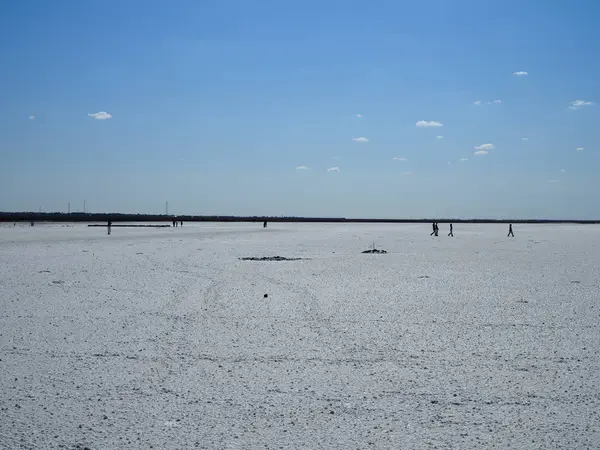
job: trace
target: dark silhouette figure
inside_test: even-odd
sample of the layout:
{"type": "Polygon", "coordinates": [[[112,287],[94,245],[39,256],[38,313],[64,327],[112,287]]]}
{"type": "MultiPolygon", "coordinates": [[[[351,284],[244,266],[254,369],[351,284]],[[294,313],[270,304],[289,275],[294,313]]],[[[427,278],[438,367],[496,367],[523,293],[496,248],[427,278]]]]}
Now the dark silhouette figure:
{"type": "Polygon", "coordinates": [[[514,237],[513,228],[512,229],[512,224],[509,224],[509,231],[507,237],[511,237],[510,236],[514,237]]]}
{"type": "Polygon", "coordinates": [[[430,232],[430,236],[431,236],[435,235],[436,231],[436,224],[434,221],[432,224],[432,228],[433,230],[431,234],[430,232]]]}
{"type": "Polygon", "coordinates": [[[263,228],[266,228],[267,226],[267,221],[264,221],[263,226],[263,228]]]}
{"type": "Polygon", "coordinates": [[[450,230],[448,235],[449,237],[453,237],[453,225],[451,222],[450,226],[450,230]]]}
{"type": "Polygon", "coordinates": [[[112,221],[108,221],[107,230],[109,236],[111,233],[111,231],[112,221]]]}
{"type": "Polygon", "coordinates": [[[180,225],[182,228],[183,224],[183,221],[180,221],[180,225]]]}

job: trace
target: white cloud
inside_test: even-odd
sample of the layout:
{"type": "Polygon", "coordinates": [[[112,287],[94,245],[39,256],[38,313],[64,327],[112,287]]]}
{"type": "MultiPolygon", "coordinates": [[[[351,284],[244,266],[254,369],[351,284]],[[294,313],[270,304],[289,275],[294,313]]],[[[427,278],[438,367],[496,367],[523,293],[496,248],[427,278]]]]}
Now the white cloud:
{"type": "Polygon", "coordinates": [[[88,114],[88,116],[92,117],[97,120],[107,120],[112,118],[112,115],[106,112],[95,112],[97,113],[88,114]]]}
{"type": "Polygon", "coordinates": [[[300,165],[296,167],[296,170],[309,170],[309,167],[301,165],[300,165]]]}
{"type": "Polygon", "coordinates": [[[407,161],[407,159],[403,157],[394,157],[391,159],[398,161],[407,161]]]}
{"type": "Polygon", "coordinates": [[[528,74],[528,72],[524,71],[516,71],[518,72],[513,72],[513,75],[518,76],[527,76],[528,74]]]}
{"type": "Polygon", "coordinates": [[[364,116],[361,114],[356,114],[357,119],[358,118],[362,118],[364,116]]]}
{"type": "Polygon", "coordinates": [[[475,152],[474,151],[474,155],[479,156],[483,155],[487,155],[488,153],[488,151],[484,150],[480,150],[475,152]]]}
{"type": "Polygon", "coordinates": [[[472,103],[477,106],[481,105],[482,101],[481,103],[481,100],[477,100],[472,103]]]}
{"type": "Polygon", "coordinates": [[[451,162],[449,161],[446,163],[449,165],[451,165],[451,162]]]}
{"type": "Polygon", "coordinates": [[[527,141],[530,139],[527,137],[522,137],[521,140],[523,141],[527,141]]]}
{"type": "Polygon", "coordinates": [[[590,101],[580,100],[574,100],[569,103],[569,109],[575,110],[585,106],[590,106],[594,104],[594,103],[590,101]]]}
{"type": "Polygon", "coordinates": [[[461,157],[460,162],[463,162],[468,161],[468,158],[462,158],[461,157]]]}
{"type": "Polygon", "coordinates": [[[581,151],[584,151],[584,148],[582,147],[578,148],[575,150],[579,152],[581,151]]]}
{"type": "Polygon", "coordinates": [[[444,138],[444,136],[439,135],[435,137],[437,138],[435,139],[438,139],[439,140],[444,138]]]}
{"type": "Polygon", "coordinates": [[[495,148],[493,144],[489,143],[488,144],[484,144],[477,146],[473,147],[477,150],[484,150],[486,151],[491,150],[495,148]]]}
{"type": "Polygon", "coordinates": [[[418,127],[440,127],[445,126],[441,123],[436,121],[429,121],[421,120],[416,123],[417,128],[418,127]]]}
{"type": "Polygon", "coordinates": [[[340,171],[339,167],[335,166],[337,167],[331,167],[326,170],[329,172],[340,172],[340,171]]]}
{"type": "Polygon", "coordinates": [[[27,118],[30,120],[35,120],[36,117],[33,115],[31,115],[27,118]]]}
{"type": "Polygon", "coordinates": [[[501,100],[495,100],[491,103],[497,104],[501,104],[504,102],[501,100]]]}
{"type": "Polygon", "coordinates": [[[368,142],[368,139],[364,137],[360,137],[356,138],[352,138],[353,141],[361,143],[365,143],[368,142]]]}
{"type": "Polygon", "coordinates": [[[560,169],[561,174],[562,173],[565,173],[567,171],[564,169],[560,169]]]}

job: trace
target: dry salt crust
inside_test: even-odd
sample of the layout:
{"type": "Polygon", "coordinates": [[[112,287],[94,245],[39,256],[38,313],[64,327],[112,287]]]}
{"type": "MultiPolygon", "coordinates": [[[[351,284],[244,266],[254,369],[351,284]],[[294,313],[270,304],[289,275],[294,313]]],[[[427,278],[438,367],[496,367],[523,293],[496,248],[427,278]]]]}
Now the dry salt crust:
{"type": "Polygon", "coordinates": [[[0,449],[66,448],[221,449],[274,448],[404,449],[419,448],[598,448],[600,444],[600,303],[600,226],[515,225],[515,239],[506,238],[507,225],[455,225],[455,238],[448,238],[442,223],[439,238],[429,237],[430,225],[334,224],[270,224],[266,230],[259,224],[184,224],[183,228],[159,229],[114,228],[110,237],[105,229],[74,225],[0,226],[0,449]],[[266,256],[307,258],[295,261],[243,261],[238,258],[266,256]],[[373,244],[389,252],[380,256],[361,254],[373,244]]]}

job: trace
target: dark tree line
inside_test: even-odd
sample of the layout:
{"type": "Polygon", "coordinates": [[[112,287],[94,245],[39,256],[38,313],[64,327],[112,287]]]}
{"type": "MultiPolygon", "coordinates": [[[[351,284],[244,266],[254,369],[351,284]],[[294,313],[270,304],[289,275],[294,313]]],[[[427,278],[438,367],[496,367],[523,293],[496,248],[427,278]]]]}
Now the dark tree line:
{"type": "Polygon", "coordinates": [[[208,216],[178,215],[150,214],[97,213],[76,213],[12,212],[0,212],[0,222],[7,222],[37,221],[46,222],[102,222],[110,220],[114,222],[170,222],[174,220],[191,222],[315,222],[334,223],[338,222],[355,223],[429,223],[433,222],[444,223],[563,223],[598,224],[600,220],[582,220],[510,219],[452,219],[434,218],[412,219],[359,219],[330,217],[256,216],[220,216],[216,215],[208,216]]]}

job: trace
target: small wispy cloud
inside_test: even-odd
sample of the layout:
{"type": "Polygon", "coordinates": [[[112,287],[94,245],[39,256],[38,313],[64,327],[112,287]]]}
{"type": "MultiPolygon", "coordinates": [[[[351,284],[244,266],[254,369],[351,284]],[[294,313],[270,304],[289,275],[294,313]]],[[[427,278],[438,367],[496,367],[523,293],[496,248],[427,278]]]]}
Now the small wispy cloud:
{"type": "Polygon", "coordinates": [[[447,165],[451,165],[451,162],[449,161],[448,160],[447,165]]]}
{"type": "Polygon", "coordinates": [[[569,109],[575,110],[586,106],[590,106],[594,104],[594,103],[590,101],[580,100],[574,100],[569,103],[569,109]]]}
{"type": "Polygon", "coordinates": [[[305,170],[309,170],[309,167],[308,166],[300,165],[298,166],[296,166],[296,170],[299,171],[305,170]]]}
{"type": "Polygon", "coordinates": [[[483,103],[482,102],[481,100],[475,100],[477,101],[473,101],[473,104],[477,106],[479,106],[483,103]]]}
{"type": "Polygon", "coordinates": [[[492,103],[497,104],[501,104],[504,102],[501,100],[495,100],[493,101],[492,102],[492,103]]]}
{"type": "Polygon", "coordinates": [[[473,147],[477,150],[482,150],[487,151],[491,150],[495,148],[493,144],[489,143],[488,144],[484,144],[477,146],[473,147]]]}
{"type": "Polygon", "coordinates": [[[445,126],[441,123],[436,121],[429,121],[421,120],[416,123],[417,128],[418,127],[440,127],[445,126]]]}
{"type": "Polygon", "coordinates": [[[527,76],[528,74],[528,72],[524,71],[515,71],[517,72],[513,72],[512,74],[519,77],[522,76],[527,76]]]}
{"type": "Polygon", "coordinates": [[[458,161],[463,162],[468,161],[468,158],[462,158],[458,161]]]}
{"type": "Polygon", "coordinates": [[[392,158],[393,160],[400,161],[407,161],[407,159],[403,157],[398,157],[396,156],[392,158]]]}
{"type": "Polygon", "coordinates": [[[435,139],[440,140],[444,138],[444,136],[439,135],[435,137],[437,138],[435,139]]]}
{"type": "Polygon", "coordinates": [[[522,137],[521,140],[523,141],[527,141],[530,139],[527,137],[522,137]]]}
{"type": "Polygon", "coordinates": [[[335,166],[336,167],[331,167],[327,169],[327,172],[340,172],[340,171],[339,167],[335,166]]]}
{"type": "Polygon", "coordinates": [[[356,142],[363,143],[365,143],[369,141],[369,139],[364,137],[362,137],[354,138],[353,136],[352,140],[356,142]]]}
{"type": "Polygon", "coordinates": [[[566,170],[564,169],[560,169],[561,174],[562,173],[566,173],[566,170]]]}
{"type": "Polygon", "coordinates": [[[97,120],[107,120],[112,118],[112,115],[106,112],[98,112],[89,114],[87,115],[97,120]]]}
{"type": "Polygon", "coordinates": [[[356,114],[357,119],[358,118],[362,118],[364,116],[361,114],[356,114]]]}
{"type": "Polygon", "coordinates": [[[34,115],[30,115],[28,118],[28,120],[35,120],[36,117],[34,115]]]}
{"type": "Polygon", "coordinates": [[[475,152],[474,151],[474,155],[479,156],[483,155],[487,155],[488,153],[488,151],[484,150],[479,150],[475,152]]]}
{"type": "Polygon", "coordinates": [[[583,147],[580,147],[575,150],[579,152],[584,151],[584,148],[583,147]]]}

